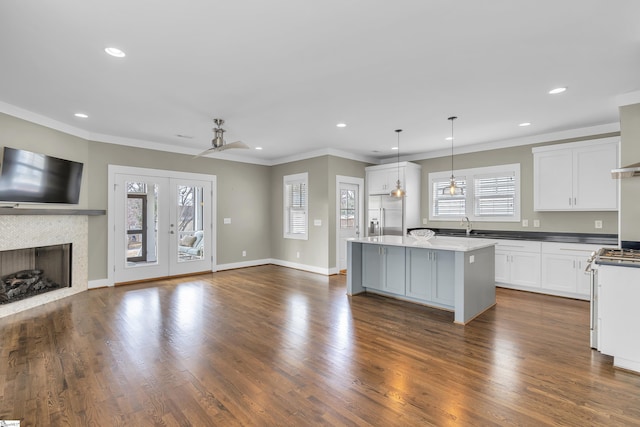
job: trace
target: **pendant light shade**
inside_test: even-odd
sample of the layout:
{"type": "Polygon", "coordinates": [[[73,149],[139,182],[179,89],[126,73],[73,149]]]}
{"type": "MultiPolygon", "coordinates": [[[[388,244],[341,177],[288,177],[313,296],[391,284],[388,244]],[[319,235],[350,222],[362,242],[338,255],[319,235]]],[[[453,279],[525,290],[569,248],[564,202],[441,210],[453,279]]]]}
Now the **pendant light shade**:
{"type": "Polygon", "coordinates": [[[464,189],[456,185],[454,174],[453,157],[453,140],[454,142],[453,124],[454,120],[458,118],[456,116],[452,116],[447,119],[451,121],[451,172],[450,183],[448,187],[443,188],[442,193],[444,195],[448,195],[452,196],[459,195],[464,195],[464,189]]]}
{"type": "Polygon", "coordinates": [[[400,132],[402,132],[402,129],[398,129],[394,131],[397,133],[397,172],[398,170],[397,177],[396,188],[390,192],[390,196],[396,198],[402,198],[406,196],[406,191],[401,187],[400,174],[399,175],[400,167],[400,162],[399,158],[400,154],[400,132]]]}

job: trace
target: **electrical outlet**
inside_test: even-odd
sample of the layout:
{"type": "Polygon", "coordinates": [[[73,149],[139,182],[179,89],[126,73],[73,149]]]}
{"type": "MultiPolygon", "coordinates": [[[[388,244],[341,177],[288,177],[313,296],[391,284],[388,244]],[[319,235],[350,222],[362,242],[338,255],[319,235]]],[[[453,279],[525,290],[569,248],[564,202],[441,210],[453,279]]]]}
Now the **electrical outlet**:
{"type": "Polygon", "coordinates": [[[423,218],[422,220],[422,224],[425,225],[429,224],[428,223],[428,218],[423,218]]]}
{"type": "Polygon", "coordinates": [[[246,257],[246,250],[243,250],[242,252],[242,256],[245,257],[246,257]]]}
{"type": "Polygon", "coordinates": [[[224,224],[231,224],[231,218],[224,218],[223,221],[224,224]]]}
{"type": "Polygon", "coordinates": [[[536,219],[534,219],[533,222],[533,227],[538,228],[540,227],[540,220],[536,219]]]}
{"type": "Polygon", "coordinates": [[[595,220],[595,222],[594,224],[596,229],[602,229],[603,225],[603,221],[601,220],[595,220]]]}
{"type": "Polygon", "coordinates": [[[297,251],[296,256],[299,260],[300,257],[300,253],[301,252],[297,251]]]}
{"type": "Polygon", "coordinates": [[[527,227],[529,226],[529,222],[528,219],[523,219],[522,222],[522,227],[527,227]]]}

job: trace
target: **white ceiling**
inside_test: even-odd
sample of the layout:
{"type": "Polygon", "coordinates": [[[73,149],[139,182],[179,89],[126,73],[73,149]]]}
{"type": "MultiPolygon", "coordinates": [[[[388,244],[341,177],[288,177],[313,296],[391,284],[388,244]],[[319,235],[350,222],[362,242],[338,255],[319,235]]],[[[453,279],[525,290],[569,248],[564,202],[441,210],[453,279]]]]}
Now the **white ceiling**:
{"type": "Polygon", "coordinates": [[[265,163],[320,150],[338,150],[369,158],[395,157],[396,129],[401,127],[401,155],[447,150],[450,127],[447,117],[455,114],[455,146],[511,140],[618,122],[617,96],[640,90],[640,0],[544,0],[540,1],[416,0],[285,0],[95,1],[67,0],[45,1],[4,0],[0,1],[0,103],[68,127],[92,139],[195,153],[210,147],[214,117],[224,118],[227,141],[241,140],[262,150],[233,151],[235,157],[265,163]],[[107,46],[119,47],[128,55],[118,60],[103,53],[107,46]],[[546,92],[557,86],[568,86],[566,93],[551,96],[546,92]],[[76,111],[89,114],[88,120],[74,117],[76,111]],[[530,127],[518,127],[520,122],[532,122],[530,127]],[[336,128],[338,122],[346,122],[347,128],[336,128]]]}

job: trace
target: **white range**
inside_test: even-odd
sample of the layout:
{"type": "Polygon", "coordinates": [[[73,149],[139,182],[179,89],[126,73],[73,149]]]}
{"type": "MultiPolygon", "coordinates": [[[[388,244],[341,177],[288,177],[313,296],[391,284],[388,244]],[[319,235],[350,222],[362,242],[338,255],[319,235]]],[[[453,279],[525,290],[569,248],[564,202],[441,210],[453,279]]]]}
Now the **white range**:
{"type": "Polygon", "coordinates": [[[637,307],[640,302],[640,251],[629,249],[603,248],[596,255],[595,262],[597,270],[596,293],[594,304],[597,333],[594,347],[604,354],[613,356],[613,366],[640,373],[640,312],[637,307]]]}

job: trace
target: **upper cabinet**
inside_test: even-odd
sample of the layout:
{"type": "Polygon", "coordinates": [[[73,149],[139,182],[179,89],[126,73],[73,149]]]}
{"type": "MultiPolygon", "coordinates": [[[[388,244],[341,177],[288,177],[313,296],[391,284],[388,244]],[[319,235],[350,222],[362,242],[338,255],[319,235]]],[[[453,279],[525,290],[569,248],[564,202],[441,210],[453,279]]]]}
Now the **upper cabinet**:
{"type": "Polygon", "coordinates": [[[611,170],[618,166],[618,138],[607,138],[581,142],[537,147],[533,148],[534,166],[534,211],[613,211],[618,209],[618,195],[617,180],[611,178],[611,170]]]}

